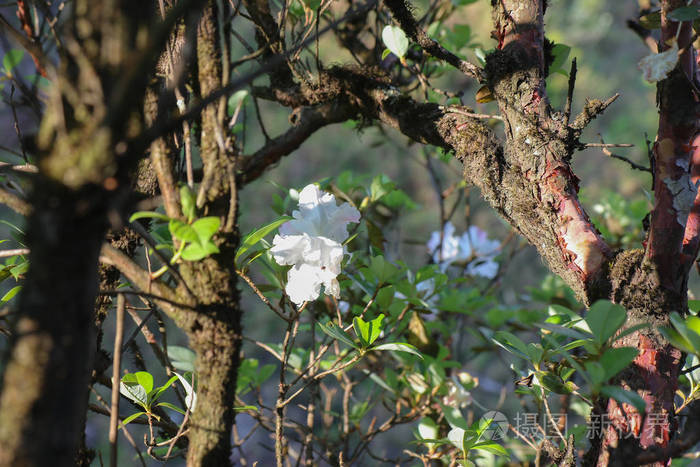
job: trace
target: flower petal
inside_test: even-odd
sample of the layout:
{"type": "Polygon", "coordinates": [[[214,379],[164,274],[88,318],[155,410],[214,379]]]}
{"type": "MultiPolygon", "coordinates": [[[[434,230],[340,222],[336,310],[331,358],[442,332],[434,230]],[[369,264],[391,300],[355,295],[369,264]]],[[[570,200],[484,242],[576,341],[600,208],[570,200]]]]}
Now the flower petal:
{"type": "Polygon", "coordinates": [[[318,298],[322,282],[319,277],[318,271],[321,269],[304,263],[294,267],[288,271],[288,281],[285,290],[291,301],[297,305],[301,305],[306,301],[312,301],[318,298]]]}
{"type": "Polygon", "coordinates": [[[309,247],[309,237],[302,235],[291,235],[287,236],[275,235],[273,242],[273,246],[269,250],[276,262],[281,265],[292,265],[304,260],[303,259],[304,253],[309,247]]]}

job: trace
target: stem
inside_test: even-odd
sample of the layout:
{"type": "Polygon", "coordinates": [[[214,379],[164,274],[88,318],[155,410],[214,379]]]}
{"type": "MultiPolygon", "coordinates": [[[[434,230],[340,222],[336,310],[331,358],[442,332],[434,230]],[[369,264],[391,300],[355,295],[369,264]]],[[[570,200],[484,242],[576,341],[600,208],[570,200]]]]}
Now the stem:
{"type": "Polygon", "coordinates": [[[122,293],[117,296],[117,305],[116,328],[114,343],[111,401],[110,420],[109,441],[111,446],[110,453],[110,463],[111,467],[117,467],[117,456],[118,452],[117,437],[118,433],[117,426],[118,425],[120,376],[121,360],[121,353],[124,325],[125,298],[122,293]]]}

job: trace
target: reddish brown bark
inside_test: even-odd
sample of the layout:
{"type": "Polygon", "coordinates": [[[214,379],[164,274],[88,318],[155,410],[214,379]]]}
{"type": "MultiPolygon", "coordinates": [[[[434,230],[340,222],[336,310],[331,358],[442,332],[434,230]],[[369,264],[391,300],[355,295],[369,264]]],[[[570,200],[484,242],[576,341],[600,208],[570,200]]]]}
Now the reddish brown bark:
{"type": "MultiPolygon", "coordinates": [[[[539,207],[545,211],[556,253],[548,252],[543,254],[553,268],[578,290],[585,302],[588,298],[586,291],[599,274],[604,263],[611,255],[610,249],[596,230],[578,199],[578,181],[569,164],[573,149],[570,140],[577,137],[581,128],[587,123],[582,120],[569,126],[552,117],[545,86],[543,2],[536,0],[523,1],[503,0],[494,8],[495,30],[493,34],[499,42],[498,51],[487,66],[491,86],[505,120],[507,140],[505,153],[509,162],[519,168],[523,176],[536,190],[539,207]]],[[[530,239],[540,250],[541,237],[537,235],[530,239]]]]}
{"type": "MultiPolygon", "coordinates": [[[[679,23],[669,20],[667,13],[687,3],[683,1],[670,0],[662,3],[662,38],[659,50],[667,49],[669,41],[677,37],[682,54],[676,67],[667,78],[658,83],[659,122],[658,135],[653,147],[655,199],[644,256],[626,289],[618,291],[617,299],[629,309],[637,321],[649,323],[655,327],[634,333],[617,342],[619,346],[634,346],[640,351],[632,366],[619,377],[622,386],[637,391],[646,402],[646,413],[642,415],[630,406],[609,401],[606,413],[610,424],[602,440],[596,465],[634,465],[637,454],[651,448],[662,449],[667,447],[676,430],[677,424],[673,401],[679,372],[683,362],[680,351],[670,346],[656,330],[655,326],[667,324],[670,312],[686,313],[688,271],[697,254],[700,222],[695,183],[700,179],[699,156],[693,146],[700,125],[697,100],[691,80],[695,77],[695,52],[690,42],[692,31],[690,23],[684,23],[678,32],[679,23]],[[641,293],[651,298],[642,299],[641,293]]],[[[651,465],[666,465],[666,458],[651,465]]]]}
{"type": "MultiPolygon", "coordinates": [[[[608,298],[625,306],[630,314],[630,324],[652,323],[651,329],[631,333],[615,345],[637,347],[639,354],[632,366],[620,376],[618,382],[625,388],[636,391],[647,403],[646,415],[638,413],[634,407],[611,400],[602,403],[598,410],[608,423],[603,436],[595,441],[587,459],[590,465],[625,465],[645,448],[666,448],[676,426],[673,400],[682,359],[679,351],[667,343],[654,327],[666,323],[671,311],[685,312],[688,263],[697,249],[697,221],[693,217],[688,233],[689,256],[681,255],[687,219],[695,193],[689,173],[691,142],[697,131],[695,100],[687,76],[695,76],[692,46],[681,58],[682,65],[659,85],[659,137],[654,147],[656,204],[653,211],[646,253],[632,251],[613,255],[587,216],[577,197],[578,182],[569,165],[577,138],[585,125],[605,104],[592,101],[571,125],[554,116],[547,99],[544,82],[546,66],[544,53],[543,2],[536,0],[501,0],[494,3],[495,37],[499,43],[486,68],[490,85],[504,118],[507,138],[504,153],[506,163],[520,170],[525,183],[537,192],[536,206],[549,230],[543,229],[556,245],[557,253],[542,251],[543,235],[530,236],[526,226],[533,218],[520,220],[514,223],[547,259],[551,268],[571,284],[585,302],[590,303],[599,298],[608,298]]],[[[664,5],[664,38],[674,37],[678,25],[667,20],[665,13],[679,5],[664,5]]],[[[679,34],[680,48],[689,45],[690,25],[679,34]]]]}

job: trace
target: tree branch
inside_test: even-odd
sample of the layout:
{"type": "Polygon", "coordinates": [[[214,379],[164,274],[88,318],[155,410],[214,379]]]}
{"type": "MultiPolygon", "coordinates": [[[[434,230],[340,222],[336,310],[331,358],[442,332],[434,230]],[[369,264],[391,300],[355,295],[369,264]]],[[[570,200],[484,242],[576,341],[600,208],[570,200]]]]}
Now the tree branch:
{"type": "Polygon", "coordinates": [[[404,0],[386,0],[386,4],[394,17],[409,37],[419,44],[422,49],[432,56],[448,63],[460,71],[467,76],[474,78],[481,82],[485,82],[485,75],[482,69],[466,61],[461,59],[454,54],[443,47],[437,42],[428,36],[426,32],[419,26],[404,0]]]}
{"type": "Polygon", "coordinates": [[[260,149],[250,156],[244,158],[241,162],[241,183],[246,184],[256,179],[270,166],[279,162],[281,158],[289,154],[295,150],[314,133],[321,128],[330,124],[342,122],[352,117],[357,113],[350,106],[342,104],[337,99],[323,104],[296,109],[290,118],[294,120],[294,125],[283,134],[269,141],[260,149]]]}
{"type": "Polygon", "coordinates": [[[27,217],[31,213],[32,209],[30,204],[22,199],[3,188],[0,187],[0,203],[4,204],[10,208],[17,213],[27,217]]]}
{"type": "Polygon", "coordinates": [[[679,6],[685,6],[685,0],[664,0],[662,4],[662,32],[661,43],[662,49],[667,48],[666,41],[678,36],[678,46],[685,50],[680,54],[677,65],[667,78],[657,83],[657,91],[659,106],[659,123],[656,141],[653,146],[654,164],[654,186],[655,202],[651,213],[649,233],[646,244],[645,260],[655,268],[665,288],[680,294],[685,287],[687,276],[694,258],[688,258],[683,255],[683,243],[692,239],[694,226],[686,236],[688,218],[695,199],[697,189],[692,183],[689,171],[693,150],[691,145],[700,128],[700,104],[696,102],[693,86],[688,77],[694,77],[694,49],[689,43],[693,34],[691,24],[687,22],[679,23],[670,19],[668,13],[679,6]]]}
{"type": "Polygon", "coordinates": [[[182,312],[181,308],[173,304],[178,303],[178,297],[174,290],[159,281],[153,281],[147,271],[142,268],[128,256],[110,245],[105,244],[102,248],[101,253],[101,257],[102,261],[115,267],[131,282],[137,287],[146,293],[155,293],[153,300],[161,306],[163,310],[176,320],[182,312]]]}

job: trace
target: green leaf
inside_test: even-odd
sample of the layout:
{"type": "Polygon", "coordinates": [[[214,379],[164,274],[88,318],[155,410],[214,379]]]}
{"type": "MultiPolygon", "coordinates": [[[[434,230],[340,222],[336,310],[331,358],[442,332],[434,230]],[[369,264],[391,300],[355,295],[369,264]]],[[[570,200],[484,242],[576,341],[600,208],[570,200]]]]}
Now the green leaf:
{"type": "Polygon", "coordinates": [[[258,408],[255,406],[250,405],[246,405],[244,406],[238,406],[234,407],[234,410],[239,411],[258,411],[258,408]]]}
{"type": "Polygon", "coordinates": [[[0,300],[0,306],[4,305],[17,295],[18,292],[22,289],[22,285],[18,285],[9,290],[0,300]]]}
{"type": "Polygon", "coordinates": [[[468,44],[471,38],[471,28],[467,25],[462,25],[458,24],[453,27],[449,34],[449,38],[453,45],[456,50],[460,50],[468,44]]]}
{"type": "Polygon", "coordinates": [[[641,413],[645,413],[646,405],[644,399],[635,392],[625,390],[617,386],[605,386],[601,388],[601,394],[606,397],[612,398],[621,403],[627,403],[633,406],[641,413]]]}
{"type": "Polygon", "coordinates": [[[536,326],[541,328],[546,329],[555,333],[576,339],[589,339],[593,336],[578,330],[563,326],[555,324],[544,322],[546,323],[535,323],[536,326]]]}
{"type": "Polygon", "coordinates": [[[13,49],[8,51],[5,55],[3,59],[3,67],[6,73],[11,73],[14,68],[20,63],[24,55],[24,51],[20,49],[13,49]]]}
{"type": "Polygon", "coordinates": [[[389,384],[389,382],[384,379],[380,376],[365,369],[366,370],[362,370],[373,382],[381,387],[385,390],[391,393],[396,393],[396,389],[389,384]]]}
{"type": "Polygon", "coordinates": [[[549,68],[550,74],[554,73],[558,73],[563,74],[568,76],[568,72],[565,70],[563,68],[567,60],[571,50],[571,47],[563,44],[555,44],[552,48],[551,52],[553,56],[553,60],[549,68]]]}
{"type": "Polygon", "coordinates": [[[359,338],[363,347],[368,346],[369,330],[369,323],[365,322],[362,318],[356,316],[353,320],[353,326],[355,333],[359,338]]]}
{"type": "Polygon", "coordinates": [[[153,376],[149,373],[145,371],[141,371],[134,373],[130,374],[136,377],[136,382],[144,388],[147,393],[149,393],[153,390],[154,382],[153,376]]]}
{"type": "Polygon", "coordinates": [[[677,331],[688,344],[692,353],[700,354],[700,318],[693,316],[689,316],[684,320],[677,312],[673,312],[670,317],[671,322],[677,331]]]}
{"type": "Polygon", "coordinates": [[[483,450],[498,456],[506,457],[510,458],[510,455],[504,447],[492,441],[482,441],[471,446],[471,450],[483,450]]]}
{"type": "Polygon", "coordinates": [[[381,60],[383,60],[392,52],[388,49],[384,49],[381,56],[381,60]]]}
{"type": "Polygon", "coordinates": [[[244,237],[237,253],[236,252],[235,261],[237,261],[239,257],[255,245],[267,235],[286,222],[293,219],[291,216],[283,216],[274,221],[250,233],[244,237]]]}
{"type": "Polygon", "coordinates": [[[182,185],[180,189],[180,199],[182,210],[183,215],[186,217],[188,222],[192,222],[192,221],[196,216],[196,206],[195,195],[192,189],[187,185],[182,185]]]}
{"type": "Polygon", "coordinates": [[[382,255],[372,257],[369,268],[370,272],[376,277],[378,281],[378,285],[384,284],[395,276],[400,269],[395,266],[386,260],[382,255]]]}
{"type": "Polygon", "coordinates": [[[384,311],[388,309],[393,301],[396,293],[395,287],[390,286],[383,287],[377,292],[375,302],[380,310],[384,311]]]}
{"type": "MultiPolygon", "coordinates": [[[[418,429],[419,436],[423,440],[434,440],[438,438],[438,426],[435,421],[428,417],[424,417],[419,424],[418,429]]],[[[429,450],[436,443],[430,443],[426,442],[426,444],[429,450]]]]}
{"type": "Polygon", "coordinates": [[[182,241],[187,242],[197,242],[199,238],[196,232],[192,226],[181,221],[174,219],[170,219],[168,226],[170,232],[172,236],[182,241]]]}
{"type": "Polygon", "coordinates": [[[423,356],[419,350],[414,346],[410,344],[406,343],[389,343],[385,344],[382,344],[371,348],[370,350],[387,351],[396,351],[410,353],[415,355],[423,359],[423,356]]]}
{"type": "Polygon", "coordinates": [[[681,335],[679,332],[672,328],[668,327],[660,327],[659,330],[671,343],[675,347],[685,352],[692,354],[696,352],[691,342],[681,335]]]}
{"type": "Polygon", "coordinates": [[[266,380],[270,378],[275,371],[277,367],[273,364],[267,364],[262,366],[255,376],[255,381],[258,387],[262,385],[266,380]]]}
{"type": "Polygon", "coordinates": [[[530,360],[534,363],[539,363],[544,355],[544,350],[541,345],[533,343],[529,343],[527,346],[527,354],[530,360]]]}
{"type": "Polygon", "coordinates": [[[197,396],[191,384],[191,374],[186,372],[184,376],[179,374],[176,371],[175,374],[183,387],[186,393],[185,398],[185,403],[187,408],[192,412],[195,410],[197,401],[197,396]],[[185,376],[188,376],[187,379],[185,376]]]}
{"type": "Polygon", "coordinates": [[[167,346],[167,354],[173,365],[177,369],[184,372],[195,370],[196,353],[186,347],[176,346],[167,346]]]}
{"type": "Polygon", "coordinates": [[[147,414],[144,412],[138,412],[129,416],[123,420],[119,426],[119,429],[123,428],[126,425],[137,418],[141,416],[147,414]]]}
{"type": "Polygon", "coordinates": [[[164,392],[177,380],[177,376],[172,376],[165,384],[153,390],[148,394],[149,400],[149,405],[158,400],[162,394],[164,392]]]}
{"type": "Polygon", "coordinates": [[[611,348],[606,350],[601,357],[599,361],[605,371],[605,375],[606,379],[610,379],[625,368],[635,359],[638,354],[637,349],[630,347],[623,347],[619,348],[611,348]]]}
{"type": "Polygon", "coordinates": [[[140,211],[135,213],[129,218],[129,222],[133,222],[136,220],[143,218],[155,218],[164,221],[170,221],[171,219],[167,216],[163,214],[155,212],[149,211],[140,211]]]}
{"type": "Polygon", "coordinates": [[[439,403],[446,420],[447,420],[449,425],[453,428],[460,428],[464,430],[468,430],[468,425],[462,414],[459,409],[455,407],[446,405],[439,403]]]}
{"type": "Polygon", "coordinates": [[[235,112],[239,105],[243,105],[249,94],[248,90],[239,90],[230,96],[227,102],[227,111],[229,116],[233,116],[235,112]]]}
{"type": "Polygon", "coordinates": [[[606,373],[604,368],[601,363],[594,361],[589,361],[584,364],[587,373],[590,377],[591,381],[596,385],[601,384],[606,381],[606,373]]]}
{"type": "MultiPolygon", "coordinates": [[[[127,373],[122,378],[120,384],[120,393],[134,402],[139,404],[145,408],[149,407],[148,406],[148,390],[139,383],[138,378],[135,373],[127,373]]],[[[151,390],[152,388],[152,382],[151,384],[151,390]]]]}
{"type": "Polygon", "coordinates": [[[688,300],[688,307],[690,311],[694,313],[698,313],[700,310],[700,300],[688,300]]]}
{"type": "Polygon", "coordinates": [[[191,226],[196,233],[198,237],[200,245],[203,246],[208,243],[220,227],[220,220],[218,217],[210,216],[201,218],[195,221],[191,226]]]}
{"type": "Polygon", "coordinates": [[[374,177],[370,186],[370,198],[372,202],[377,201],[386,195],[390,192],[395,188],[395,184],[385,175],[378,175],[374,177]]]}
{"type": "Polygon", "coordinates": [[[513,334],[505,331],[497,331],[491,340],[509,352],[528,360],[530,359],[527,346],[523,341],[513,334]]]}
{"type": "Polygon", "coordinates": [[[700,7],[696,6],[686,6],[675,9],[668,14],[668,17],[676,21],[691,21],[700,18],[700,7]]]}
{"type": "Polygon", "coordinates": [[[596,342],[600,345],[604,344],[626,321],[626,311],[622,306],[614,304],[606,300],[599,300],[592,305],[585,318],[585,320],[594,336],[596,342]]]}
{"type": "Polygon", "coordinates": [[[641,323],[636,325],[628,327],[618,333],[614,337],[614,342],[628,335],[645,328],[651,327],[651,323],[641,323]]]}
{"type": "MultiPolygon", "coordinates": [[[[29,261],[25,260],[21,260],[21,261],[10,267],[9,271],[15,280],[19,280],[21,275],[25,274],[27,272],[29,265],[29,261]]],[[[17,256],[13,258],[18,258],[17,256]]]]}
{"type": "Polygon", "coordinates": [[[386,25],[382,32],[382,39],[387,48],[395,55],[400,58],[404,58],[408,49],[409,43],[407,36],[401,28],[396,26],[386,25]]]}
{"type": "Polygon", "coordinates": [[[332,321],[329,321],[325,324],[319,322],[318,324],[321,330],[328,335],[354,348],[359,349],[359,348],[353,341],[350,335],[332,321]]]}
{"type": "Polygon", "coordinates": [[[355,317],[353,320],[353,326],[356,334],[360,339],[364,347],[371,345],[379,336],[382,330],[382,321],[385,315],[381,314],[376,319],[366,322],[360,317],[355,317]]]}
{"type": "Polygon", "coordinates": [[[218,247],[212,242],[209,242],[203,245],[196,243],[191,243],[186,246],[183,251],[181,256],[184,260],[191,261],[198,261],[212,254],[219,253],[218,247]]]}
{"type": "Polygon", "coordinates": [[[178,407],[170,403],[166,402],[161,402],[155,405],[160,406],[161,406],[169,408],[182,414],[183,416],[185,413],[185,411],[178,407]]]}

